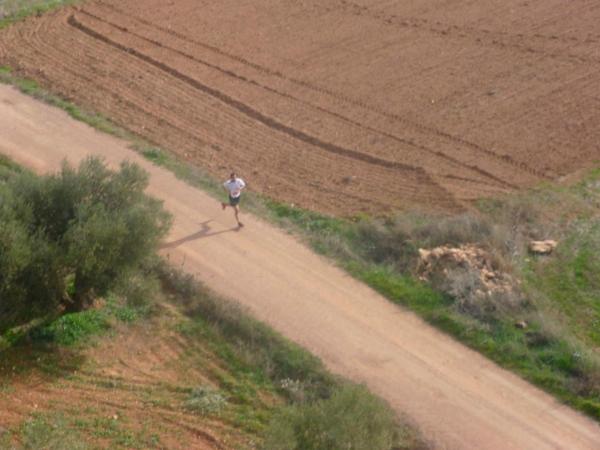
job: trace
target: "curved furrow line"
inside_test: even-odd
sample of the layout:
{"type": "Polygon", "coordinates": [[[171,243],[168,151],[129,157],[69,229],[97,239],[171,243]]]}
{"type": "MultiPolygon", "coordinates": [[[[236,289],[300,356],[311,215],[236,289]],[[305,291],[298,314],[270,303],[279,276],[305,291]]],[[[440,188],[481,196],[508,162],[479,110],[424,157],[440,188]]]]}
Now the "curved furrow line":
{"type": "MultiPolygon", "coordinates": [[[[62,62],[66,60],[61,52],[61,58],[51,61],[55,66],[61,69],[61,76],[65,77],[70,76],[71,80],[76,81],[83,81],[98,92],[103,92],[104,95],[110,95],[117,101],[126,105],[137,114],[151,118],[155,117],[152,113],[137,103],[130,100],[122,93],[120,95],[109,89],[101,83],[91,78],[85,76],[82,72],[72,68],[74,67],[62,62]]],[[[166,120],[162,120],[171,128],[182,135],[186,135],[192,140],[202,143],[202,139],[197,136],[189,133],[189,129],[181,128],[166,120]]],[[[49,52],[44,52],[36,50],[38,56],[28,58],[24,56],[22,59],[24,61],[28,59],[33,63],[37,62],[42,57],[48,55],[49,52]]],[[[127,122],[128,116],[124,116],[118,109],[111,113],[116,121],[127,122]]],[[[146,134],[142,135],[129,127],[129,131],[141,138],[147,138],[146,134]]],[[[53,49],[53,46],[48,46],[48,50],[53,49]]]]}
{"type": "Polygon", "coordinates": [[[471,182],[496,187],[503,186],[501,187],[516,189],[517,186],[504,180],[477,166],[465,163],[456,158],[421,144],[419,144],[410,139],[403,138],[356,121],[338,113],[329,110],[263,84],[232,71],[206,61],[173,47],[165,45],[158,41],[131,31],[126,28],[112,22],[87,11],[84,9],[80,10],[91,17],[115,28],[124,33],[129,34],[159,47],[173,52],[185,58],[215,70],[225,75],[255,86],[277,95],[305,105],[324,113],[335,117],[351,125],[386,137],[394,141],[420,150],[454,165],[475,172],[480,175],[497,183],[497,185],[474,179],[464,179],[471,182]]]}
{"type": "MultiPolygon", "coordinates": [[[[264,138],[259,136],[254,139],[248,139],[253,135],[248,133],[243,135],[239,134],[239,142],[245,141],[244,142],[246,145],[251,144],[253,140],[255,144],[264,146],[266,141],[273,140],[273,133],[265,133],[264,138]]],[[[194,109],[183,111],[183,114],[175,114],[176,110],[177,109],[173,106],[178,104],[178,99],[173,99],[173,101],[168,102],[168,107],[164,108],[175,118],[179,116],[189,116],[189,112],[194,112],[194,109]]],[[[273,148],[284,148],[288,147],[288,151],[297,151],[298,149],[287,142],[276,138],[274,143],[273,148]]],[[[239,117],[231,115],[231,122],[235,121],[239,122],[239,117]]],[[[231,136],[233,130],[235,135],[235,129],[229,129],[227,136],[231,136]]],[[[192,129],[192,127],[197,128],[197,124],[188,123],[188,124],[192,129]],[[192,125],[196,125],[195,127],[192,125]]],[[[254,122],[249,121],[247,125],[252,126],[254,122]]],[[[129,66],[131,66],[131,62],[127,61],[129,66]]],[[[152,97],[157,97],[153,92],[152,97]]],[[[223,110],[219,110],[219,114],[221,114],[223,110]]],[[[113,53],[112,57],[114,60],[115,56],[113,53]]],[[[156,90],[159,92],[162,90],[158,89],[156,90]]],[[[204,120],[208,122],[208,118],[204,120]]],[[[171,83],[168,87],[171,88],[171,83]]],[[[103,48],[107,46],[102,46],[103,48]]],[[[197,99],[195,100],[197,104],[197,99]]],[[[105,55],[108,57],[109,55],[105,55]]],[[[188,91],[186,94],[190,92],[188,91]]]]}
{"type": "MultiPolygon", "coordinates": [[[[127,409],[155,415],[163,421],[170,423],[178,428],[181,428],[186,430],[205,440],[218,449],[225,449],[218,439],[208,432],[192,425],[190,425],[182,420],[186,416],[175,410],[171,410],[163,408],[149,408],[137,406],[137,402],[131,405],[127,405],[127,409]]],[[[123,408],[123,405],[118,403],[95,397],[92,399],[99,404],[105,405],[114,408],[119,409],[123,408]]]]}
{"type": "MultiPolygon", "coordinates": [[[[194,134],[195,127],[193,122],[186,120],[189,113],[194,111],[186,111],[187,114],[169,114],[165,116],[158,117],[151,112],[149,104],[146,100],[150,96],[136,90],[126,89],[115,90],[119,78],[127,82],[127,76],[120,73],[111,74],[111,79],[107,82],[105,77],[98,76],[92,71],[86,72],[95,78],[93,80],[83,75],[83,71],[77,71],[76,74],[93,86],[99,90],[113,96],[119,103],[125,103],[128,107],[144,114],[145,116],[154,118],[156,121],[165,123],[174,130],[201,144],[205,144],[205,142],[199,134],[194,134]]],[[[169,113],[173,110],[172,106],[177,104],[176,98],[171,102],[169,97],[163,94],[158,85],[152,92],[152,99],[164,99],[164,105],[169,106],[163,109],[169,113]]],[[[101,54],[98,50],[104,48],[104,46],[98,46],[98,48],[94,48],[94,52],[101,54]]],[[[58,53],[64,61],[66,59],[63,53],[59,51],[58,53]]],[[[80,62],[76,57],[72,59],[73,64],[80,62]]],[[[104,55],[114,60],[115,55],[104,55]]],[[[113,114],[119,115],[118,108],[113,114]]],[[[126,61],[131,66],[132,61],[126,61]]],[[[64,67],[70,67],[67,62],[64,67]]],[[[53,51],[54,47],[47,49],[53,51]]],[[[86,50],[92,48],[88,46],[86,50]]]]}
{"type": "MultiPolygon", "coordinates": [[[[462,209],[462,207],[450,200],[445,200],[441,195],[429,196],[425,195],[426,190],[418,184],[409,184],[397,186],[397,191],[400,196],[404,195],[411,196],[424,201],[431,200],[436,200],[437,203],[442,203],[454,209],[462,209]]],[[[119,97],[119,101],[126,104],[130,108],[149,117],[153,117],[152,113],[148,111],[141,106],[125,97],[119,97]]],[[[112,90],[100,83],[83,76],[78,72],[72,73],[74,77],[82,77],[89,85],[94,87],[100,91],[104,91],[111,93],[112,90]]],[[[344,195],[349,196],[365,204],[369,204],[373,203],[365,193],[369,193],[369,190],[362,189],[357,193],[362,195],[357,195],[350,192],[345,192],[344,195]]],[[[198,139],[196,136],[188,134],[188,130],[181,127],[178,131],[194,139],[198,139]]],[[[71,72],[70,67],[68,60],[62,69],[66,72],[71,72]]],[[[347,162],[348,172],[352,173],[352,165],[347,162]]],[[[378,194],[375,189],[371,189],[372,195],[375,198],[378,194]]],[[[46,55],[53,52],[55,48],[46,49],[46,55]]],[[[335,163],[339,170],[341,171],[340,162],[338,159],[335,163]]],[[[332,189],[326,189],[327,192],[340,194],[332,189]]],[[[318,165],[320,161],[314,161],[312,165],[318,165]]],[[[62,55],[61,51],[57,51],[56,55],[62,55]]],[[[145,137],[148,135],[144,134],[139,136],[145,137]]],[[[121,117],[123,121],[127,117],[121,117]]],[[[277,144],[282,145],[281,140],[277,144]]],[[[246,159],[241,156],[240,160],[246,159]]],[[[318,190],[323,191],[322,187],[318,190]]],[[[116,112],[119,117],[118,110],[116,112]]],[[[113,59],[116,56],[112,55],[113,59]]],[[[100,80],[104,81],[101,77],[100,80]]]]}
{"type": "MultiPolygon", "coordinates": [[[[80,11],[96,20],[100,21],[117,29],[122,32],[126,32],[127,33],[145,40],[163,48],[169,49],[169,47],[163,46],[161,43],[147,39],[134,33],[129,32],[124,28],[110,22],[102,18],[92,14],[86,11],[82,10],[80,11]]],[[[250,125],[255,123],[246,115],[242,117],[247,117],[249,122],[245,123],[240,120],[240,116],[233,112],[230,112],[229,109],[222,109],[218,111],[218,115],[229,117],[232,122],[239,122],[245,125],[250,125]]],[[[261,140],[259,136],[255,141],[249,143],[264,146],[265,139],[268,140],[273,138],[272,133],[263,132],[261,129],[255,129],[254,131],[264,136],[261,140]]],[[[248,136],[244,135],[242,140],[241,138],[240,141],[249,141],[248,136]]],[[[274,148],[285,144],[283,141],[277,141],[278,146],[274,146],[274,148]]],[[[235,132],[234,127],[228,130],[227,136],[231,134],[231,131],[235,132]]],[[[195,61],[207,66],[212,68],[211,66],[200,61],[195,61]]],[[[172,104],[178,105],[177,101],[172,104]]],[[[195,110],[192,107],[190,111],[195,110]]],[[[185,115],[187,115],[187,110],[185,115]]]]}
{"type": "MultiPolygon", "coordinates": [[[[126,77],[136,75],[128,69],[139,64],[140,71],[155,70],[156,74],[149,79],[151,86],[157,86],[157,77],[164,77],[166,87],[177,83],[184,96],[191,96],[190,104],[196,100],[196,95],[208,95],[202,91],[194,88],[184,81],[175,79],[168,72],[151,66],[127,52],[109,52],[111,47],[92,37],[72,33],[69,18],[65,15],[50,19],[42,18],[35,21],[35,32],[32,26],[23,28],[24,32],[15,37],[15,49],[24,56],[21,64],[14,66],[23,68],[36,77],[41,76],[56,89],[68,97],[73,95],[74,87],[86,87],[80,91],[85,102],[115,117],[120,123],[131,124],[134,116],[145,117],[149,119],[135,119],[133,133],[147,138],[150,132],[153,140],[160,145],[165,141],[159,120],[149,108],[147,102],[138,104],[139,98],[128,96],[137,81],[127,82],[126,77]],[[115,81],[107,78],[116,74],[124,81],[118,85],[120,92],[114,93],[115,81]],[[118,57],[117,64],[105,65],[100,63],[106,58],[114,62],[118,57]],[[149,123],[155,125],[153,129],[143,129],[149,123]]],[[[462,208],[437,182],[424,172],[403,167],[402,183],[397,183],[399,168],[366,163],[365,170],[370,173],[364,184],[341,185],[339,181],[365,171],[356,165],[362,161],[349,157],[342,157],[334,152],[311,151],[302,145],[303,141],[287,134],[281,134],[276,147],[289,148],[288,154],[280,154],[282,173],[289,174],[292,167],[295,173],[306,173],[303,179],[319,181],[314,188],[309,186],[310,191],[319,193],[319,204],[330,202],[329,210],[336,212],[347,208],[341,198],[347,194],[361,202],[360,210],[373,210],[376,206],[370,200],[369,195],[376,199],[380,194],[372,180],[389,183],[392,187],[395,208],[401,206],[407,201],[430,201],[437,205],[449,205],[454,208],[462,208]],[[335,163],[336,178],[319,179],[313,175],[335,163]]],[[[180,136],[169,136],[171,144],[166,146],[180,152],[181,148],[194,149],[189,141],[199,139],[187,133],[190,129],[174,130],[169,121],[163,120],[164,127],[180,136]]],[[[248,160],[250,171],[257,156],[243,151],[238,160],[248,160]]],[[[238,115],[254,130],[258,128],[254,119],[238,111],[238,115]]],[[[269,191],[272,177],[270,173],[269,178],[257,177],[257,182],[269,191]]],[[[285,182],[279,185],[276,190],[291,190],[285,182]]],[[[151,99],[153,93],[146,90],[139,95],[147,95],[151,99]]],[[[298,204],[298,199],[289,194],[289,200],[298,204]]],[[[211,161],[211,167],[216,167],[219,157],[211,161]]],[[[271,139],[278,134],[271,131],[267,135],[271,139]]],[[[164,108],[168,109],[172,103],[166,102],[164,108]]],[[[217,108],[228,112],[233,108],[217,108]]],[[[277,169],[279,163],[271,164],[277,169]]],[[[314,199],[306,203],[312,205],[314,199]]]]}
{"type": "Polygon", "coordinates": [[[77,20],[72,14],[67,21],[70,25],[88,35],[105,43],[140,59],[155,67],[159,68],[195,88],[210,95],[225,104],[243,113],[269,128],[288,135],[296,139],[334,154],[344,156],[374,165],[406,171],[415,171],[427,177],[425,171],[421,168],[379,158],[325,141],[284,124],[271,117],[267,116],[248,105],[235,99],[220,91],[205,85],[183,73],[137,50],[118,43],[86,26],[77,20]]]}
{"type": "MultiPolygon", "coordinates": [[[[59,68],[63,74],[69,74],[73,80],[83,80],[98,91],[114,97],[116,101],[126,104],[131,109],[148,117],[156,117],[149,109],[144,107],[143,96],[136,96],[131,93],[136,91],[127,90],[121,91],[117,94],[114,89],[108,88],[105,83],[101,83],[106,79],[96,76],[94,80],[84,75],[82,71],[78,71],[74,68],[79,61],[74,56],[71,61],[66,58],[67,52],[63,52],[57,48],[56,42],[60,43],[59,39],[54,40],[52,44],[38,35],[32,35],[30,40],[32,47],[37,53],[36,57],[29,58],[32,63],[36,62],[38,58],[49,58],[53,65],[59,68]]],[[[205,144],[202,138],[192,132],[195,128],[190,124],[186,127],[178,126],[171,120],[167,120],[161,117],[155,120],[160,120],[178,133],[185,135],[191,140],[205,144]]],[[[117,117],[126,122],[127,117],[122,117],[118,109],[112,113],[117,117]]],[[[111,81],[111,88],[114,88],[114,77],[111,81]]],[[[138,134],[141,138],[147,135],[142,135],[131,130],[134,134],[138,134]]],[[[179,116],[173,115],[172,119],[176,121],[179,116]]],[[[23,60],[29,59],[25,55],[23,60]]],[[[110,55],[114,60],[114,54],[110,55]]],[[[165,108],[167,112],[171,108],[165,108]]],[[[64,48],[70,47],[65,44],[64,48]]],[[[87,72],[93,74],[93,72],[87,72]]]]}
{"type": "Polygon", "coordinates": [[[113,5],[100,1],[98,3],[112,10],[170,35],[241,63],[267,75],[274,76],[318,93],[372,112],[387,118],[411,127],[426,134],[432,134],[449,141],[454,142],[484,154],[489,157],[518,169],[535,177],[543,179],[552,179],[547,175],[513,159],[508,155],[500,155],[477,144],[433,127],[414,122],[399,115],[387,111],[379,107],[371,105],[339,92],[334,91],[297,78],[287,76],[281,72],[252,62],[242,57],[230,53],[211,45],[188,37],[171,29],[159,25],[128,13],[113,5]]]}

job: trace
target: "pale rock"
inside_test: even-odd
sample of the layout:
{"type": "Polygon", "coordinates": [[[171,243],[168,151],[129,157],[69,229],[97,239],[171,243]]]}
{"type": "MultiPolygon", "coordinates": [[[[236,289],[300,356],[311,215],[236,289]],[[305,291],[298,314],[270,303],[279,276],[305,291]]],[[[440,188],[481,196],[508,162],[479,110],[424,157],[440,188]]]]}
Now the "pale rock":
{"type": "Polygon", "coordinates": [[[543,241],[534,241],[530,242],[529,247],[530,252],[535,254],[546,255],[551,254],[556,248],[559,242],[552,240],[545,240],[543,241]]]}

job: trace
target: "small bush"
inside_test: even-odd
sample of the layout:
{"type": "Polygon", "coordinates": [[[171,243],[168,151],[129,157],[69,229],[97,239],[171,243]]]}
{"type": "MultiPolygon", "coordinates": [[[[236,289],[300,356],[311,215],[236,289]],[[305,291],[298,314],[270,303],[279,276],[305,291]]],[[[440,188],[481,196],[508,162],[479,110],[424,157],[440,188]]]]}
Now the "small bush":
{"type": "Polygon", "coordinates": [[[274,418],[266,432],[265,449],[282,450],[329,450],[333,449],[386,450],[393,448],[398,438],[398,431],[392,411],[384,402],[371,394],[363,386],[347,385],[337,390],[329,399],[317,401],[311,404],[301,404],[285,408],[274,418]]]}
{"type": "Polygon", "coordinates": [[[492,228],[486,221],[474,215],[464,214],[457,216],[442,216],[436,217],[417,214],[400,214],[394,217],[386,219],[361,220],[348,233],[356,251],[366,263],[388,265],[401,272],[412,271],[416,265],[419,248],[432,248],[443,245],[457,246],[463,244],[485,241],[492,235],[492,228]]]}
{"type": "Polygon", "coordinates": [[[32,330],[30,336],[33,340],[53,343],[66,346],[73,345],[83,340],[110,328],[110,324],[108,316],[105,311],[97,310],[90,310],[82,312],[64,315],[55,321],[45,326],[32,330]]]}
{"type": "Polygon", "coordinates": [[[59,416],[51,418],[48,418],[38,415],[24,422],[21,435],[23,448],[27,450],[37,450],[41,449],[50,450],[84,450],[89,448],[77,431],[70,428],[65,419],[59,416]]]}
{"type": "Polygon", "coordinates": [[[482,282],[480,272],[474,268],[453,268],[447,272],[443,280],[439,280],[433,285],[438,289],[449,294],[454,300],[456,308],[459,312],[484,321],[501,317],[523,309],[525,301],[516,288],[508,286],[493,291],[482,282]]]}
{"type": "Polygon", "coordinates": [[[209,386],[200,386],[193,389],[188,398],[184,403],[184,407],[189,410],[202,414],[219,414],[226,404],[226,401],[222,394],[217,390],[209,386]]]}

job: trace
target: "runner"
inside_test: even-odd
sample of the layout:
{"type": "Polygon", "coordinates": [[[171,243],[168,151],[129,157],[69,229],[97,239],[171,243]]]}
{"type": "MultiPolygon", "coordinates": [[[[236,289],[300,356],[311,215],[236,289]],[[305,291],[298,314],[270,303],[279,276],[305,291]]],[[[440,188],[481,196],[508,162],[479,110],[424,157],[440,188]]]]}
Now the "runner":
{"type": "Polygon", "coordinates": [[[236,220],[239,228],[245,226],[240,221],[238,216],[239,212],[238,204],[239,204],[241,197],[241,192],[245,187],[246,185],[244,181],[236,176],[235,172],[231,172],[229,180],[225,181],[223,185],[229,196],[229,205],[225,203],[222,203],[223,210],[225,210],[227,206],[231,206],[234,210],[236,220]]]}

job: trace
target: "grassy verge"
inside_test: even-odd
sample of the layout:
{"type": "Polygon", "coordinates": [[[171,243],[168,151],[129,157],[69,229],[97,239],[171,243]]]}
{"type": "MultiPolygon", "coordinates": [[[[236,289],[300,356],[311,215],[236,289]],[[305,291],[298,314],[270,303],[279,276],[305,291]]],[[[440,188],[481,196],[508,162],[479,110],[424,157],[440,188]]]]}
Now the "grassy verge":
{"type": "Polygon", "coordinates": [[[75,3],[79,0],[4,0],[0,5],[0,29],[10,25],[32,15],[40,15],[58,7],[75,3]]]}

